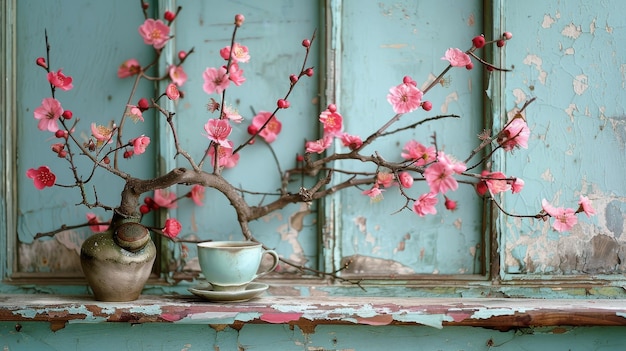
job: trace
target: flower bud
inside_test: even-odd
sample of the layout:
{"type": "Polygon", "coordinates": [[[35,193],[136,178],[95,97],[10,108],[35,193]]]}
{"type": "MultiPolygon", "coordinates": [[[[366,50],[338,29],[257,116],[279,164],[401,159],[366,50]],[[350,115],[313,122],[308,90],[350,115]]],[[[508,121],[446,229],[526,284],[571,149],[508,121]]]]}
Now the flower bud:
{"type": "Polygon", "coordinates": [[[455,211],[458,207],[458,206],[457,202],[450,199],[444,196],[445,200],[445,204],[444,202],[446,209],[447,209],[451,211],[455,211]]]}
{"type": "Polygon", "coordinates": [[[67,151],[63,150],[62,150],[60,151],[59,151],[57,155],[58,155],[59,158],[65,158],[67,155],[67,151]]]}
{"type": "Polygon", "coordinates": [[[469,70],[473,69],[474,65],[473,62],[471,62],[464,67],[468,70],[469,70]]]}
{"type": "Polygon", "coordinates": [[[58,153],[64,149],[64,144],[60,143],[54,143],[56,144],[52,144],[51,149],[54,153],[58,153]]]}
{"type": "Polygon", "coordinates": [[[182,50],[178,52],[178,57],[180,60],[184,60],[186,58],[187,54],[185,51],[182,50]]]}
{"type": "Polygon", "coordinates": [[[137,107],[143,112],[149,109],[149,103],[147,99],[146,98],[142,98],[138,100],[137,107]]]}
{"type": "Polygon", "coordinates": [[[333,113],[337,111],[337,108],[335,104],[329,104],[327,108],[329,111],[329,112],[333,113]]]}
{"type": "Polygon", "coordinates": [[[512,33],[510,32],[505,32],[504,31],[503,36],[505,39],[506,40],[510,40],[512,37],[512,33]]]}
{"type": "Polygon", "coordinates": [[[292,73],[289,77],[291,83],[294,84],[299,80],[297,79],[299,79],[297,75],[293,74],[292,73]]]}
{"type": "Polygon", "coordinates": [[[283,99],[279,99],[277,102],[277,104],[278,108],[283,109],[289,108],[290,106],[290,104],[288,100],[283,99]]]}
{"type": "Polygon", "coordinates": [[[306,70],[305,68],[304,74],[308,76],[309,77],[313,76],[314,72],[313,68],[307,68],[306,70]]]}
{"type": "Polygon", "coordinates": [[[478,36],[477,36],[472,39],[472,43],[475,48],[479,49],[483,47],[484,47],[486,41],[485,40],[484,36],[480,35],[478,36]]]}
{"type": "Polygon", "coordinates": [[[60,129],[55,132],[55,137],[60,138],[67,138],[67,131],[60,129]]]}
{"type": "Polygon", "coordinates": [[[243,14],[236,14],[235,16],[235,20],[234,24],[238,27],[240,27],[243,23],[245,20],[245,18],[243,14]]]}
{"type": "Polygon", "coordinates": [[[139,209],[140,213],[144,215],[150,212],[150,207],[144,204],[142,205],[141,205],[139,209]]]}
{"type": "Polygon", "coordinates": [[[175,13],[172,12],[168,10],[169,11],[165,11],[164,15],[164,19],[168,21],[168,22],[172,22],[175,18],[176,17],[175,13]]]}
{"type": "Polygon", "coordinates": [[[62,117],[68,120],[72,118],[73,116],[73,115],[72,111],[68,110],[65,110],[62,115],[62,117]]]}
{"type": "Polygon", "coordinates": [[[147,10],[149,8],[149,4],[145,2],[142,2],[141,7],[142,5],[142,9],[147,10]]]}
{"type": "Polygon", "coordinates": [[[306,48],[309,48],[311,44],[311,41],[308,39],[304,39],[302,42],[302,46],[306,48]]]}
{"type": "Polygon", "coordinates": [[[505,41],[501,39],[496,42],[497,47],[501,47],[505,46],[505,41]]]}
{"type": "Polygon", "coordinates": [[[429,101],[423,101],[421,105],[424,110],[426,111],[430,111],[432,108],[432,103],[429,101]]]}
{"type": "Polygon", "coordinates": [[[49,68],[48,67],[45,59],[46,58],[40,57],[36,59],[36,64],[41,67],[45,69],[49,68]]]}

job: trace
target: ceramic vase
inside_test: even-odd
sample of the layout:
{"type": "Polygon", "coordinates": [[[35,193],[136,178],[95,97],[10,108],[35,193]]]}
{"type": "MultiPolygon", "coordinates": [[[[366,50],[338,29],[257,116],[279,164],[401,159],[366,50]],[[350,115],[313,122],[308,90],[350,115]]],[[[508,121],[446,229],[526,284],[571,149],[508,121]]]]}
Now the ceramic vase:
{"type": "Polygon", "coordinates": [[[96,300],[115,302],[132,301],[138,298],[151,273],[156,254],[156,248],[150,237],[149,230],[139,223],[140,217],[125,217],[116,210],[110,225],[106,231],[92,235],[81,245],[81,265],[86,278],[96,300]]]}

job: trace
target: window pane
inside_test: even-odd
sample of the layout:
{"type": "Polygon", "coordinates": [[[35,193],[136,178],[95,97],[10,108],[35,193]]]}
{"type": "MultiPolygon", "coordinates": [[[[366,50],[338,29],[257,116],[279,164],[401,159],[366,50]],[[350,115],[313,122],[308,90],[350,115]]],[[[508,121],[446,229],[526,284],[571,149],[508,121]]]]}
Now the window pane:
{"type": "MultiPolygon", "coordinates": [[[[346,121],[346,131],[366,138],[393,116],[393,111],[386,99],[389,88],[402,83],[403,76],[410,75],[422,89],[446,67],[447,62],[440,59],[448,48],[455,47],[464,50],[470,48],[472,37],[482,33],[482,1],[439,1],[435,4],[427,1],[402,1],[366,2],[344,1],[341,15],[341,35],[340,108],[346,121]]],[[[386,276],[403,276],[415,274],[474,274],[482,272],[483,205],[471,186],[461,184],[458,191],[447,193],[450,199],[458,202],[460,208],[452,213],[445,209],[443,196],[439,195],[436,216],[420,217],[406,208],[398,213],[405,203],[396,186],[389,188],[383,193],[385,199],[373,204],[361,193],[362,189],[354,189],[341,194],[335,208],[341,221],[336,228],[342,263],[353,262],[344,273],[386,276]]],[[[446,118],[399,133],[381,138],[373,145],[364,150],[363,154],[370,155],[376,152],[389,161],[399,161],[401,151],[406,142],[412,139],[430,147],[433,133],[437,132],[437,147],[462,161],[467,157],[471,148],[479,144],[477,137],[484,127],[483,110],[484,88],[482,82],[482,68],[478,64],[475,69],[453,68],[438,85],[423,97],[434,105],[430,113],[420,110],[403,116],[390,130],[409,125],[425,118],[438,115],[455,114],[462,118],[446,118]]],[[[417,198],[429,190],[424,181],[418,181],[407,191],[410,197],[417,198]]],[[[347,170],[374,170],[370,165],[342,162],[337,167],[347,170]]]]}
{"type": "Polygon", "coordinates": [[[507,64],[515,66],[515,74],[508,75],[506,84],[507,110],[522,106],[525,99],[537,98],[526,114],[531,131],[528,150],[521,150],[506,161],[505,172],[522,176],[526,183],[522,196],[508,196],[506,204],[512,211],[522,214],[538,213],[543,197],[557,207],[578,207],[579,194],[588,196],[599,213],[590,219],[579,215],[579,223],[569,232],[559,233],[551,229],[549,222],[503,218],[502,228],[504,237],[503,268],[506,274],[610,274],[626,272],[626,240],[624,236],[626,213],[624,166],[626,162],[624,150],[625,123],[623,102],[626,49],[622,44],[626,39],[624,16],[614,16],[626,9],[626,4],[618,0],[606,1],[596,8],[586,1],[549,2],[535,0],[522,3],[507,1],[504,14],[508,28],[515,36],[507,50],[507,64]],[[591,6],[593,11],[580,11],[591,6]]]}
{"type": "MultiPolygon", "coordinates": [[[[98,209],[90,210],[76,204],[82,201],[80,190],[56,187],[39,191],[25,175],[27,169],[48,165],[57,176],[57,184],[74,184],[69,164],[58,158],[50,149],[55,139],[53,133],[39,130],[32,113],[50,93],[45,70],[35,65],[35,58],[46,56],[45,30],[47,31],[51,47],[49,66],[53,70],[63,69],[63,73],[72,77],[74,88],[68,92],[57,90],[56,97],[65,109],[73,111],[74,120],[83,119],[76,127],[76,135],[86,141],[90,134],[90,121],[106,125],[113,119],[119,119],[124,110],[132,82],[116,77],[117,68],[123,61],[132,57],[146,63],[152,52],[135,33],[143,18],[137,3],[120,0],[81,2],[79,6],[74,2],[25,0],[17,2],[17,64],[18,154],[17,172],[18,184],[18,272],[52,272],[65,275],[82,275],[78,259],[81,243],[90,232],[87,228],[69,230],[50,239],[32,240],[36,233],[54,230],[63,224],[72,225],[86,222],[85,212],[94,212],[107,221],[112,215],[98,209]]],[[[100,202],[113,206],[117,203],[124,182],[99,168],[91,182],[85,185],[88,202],[96,201],[92,186],[97,184],[97,197],[100,202]]],[[[148,177],[154,174],[154,149],[148,149],[147,153],[130,161],[122,160],[120,164],[123,170],[130,170],[138,177],[148,177]]],[[[125,126],[128,138],[139,133],[154,134],[153,124],[147,123],[125,126]]],[[[89,178],[90,163],[73,148],[82,179],[89,178]]],[[[152,96],[151,83],[139,86],[137,96],[152,96]]],[[[154,119],[147,114],[146,120],[154,119]]]]}

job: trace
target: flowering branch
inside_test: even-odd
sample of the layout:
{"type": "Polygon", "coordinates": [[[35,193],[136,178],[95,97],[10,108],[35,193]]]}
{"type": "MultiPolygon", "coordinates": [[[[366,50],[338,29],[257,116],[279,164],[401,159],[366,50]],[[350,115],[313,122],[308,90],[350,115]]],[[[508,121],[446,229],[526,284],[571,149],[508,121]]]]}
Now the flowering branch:
{"type": "MultiPolygon", "coordinates": [[[[449,48],[442,58],[448,65],[422,91],[410,76],[405,76],[400,84],[390,88],[387,98],[393,112],[392,117],[364,139],[344,131],[343,117],[332,102],[318,115],[323,131],[322,138],[294,146],[297,162],[295,167],[283,170],[271,144],[279,136],[282,126],[277,114],[281,110],[290,108],[289,96],[302,78],[314,76],[314,68],[307,64],[316,33],[301,42],[305,52],[299,72],[288,75],[289,87],[272,111],[257,112],[247,128],[249,135],[236,147],[230,136],[233,129],[232,123],[239,124],[245,119],[234,109],[226,105],[226,92],[232,85],[241,86],[246,80],[241,66],[251,59],[247,46],[236,41],[238,31],[244,22],[244,15],[236,15],[230,45],[218,51],[225,64],[218,67],[209,67],[202,73],[204,92],[210,95],[217,94],[219,102],[210,97],[207,107],[210,112],[218,112],[218,117],[208,119],[204,127],[208,144],[198,162],[182,147],[174,121],[175,113],[166,109],[159,99],[166,97],[174,102],[184,97],[179,89],[188,79],[182,65],[194,49],[179,52],[177,63],[169,65],[163,74],[148,75],[147,71],[156,67],[164,47],[171,38],[170,27],[182,9],[164,12],[165,23],[148,17],[146,3],[140,1],[146,19],[138,30],[145,43],[154,47],[155,58],[144,67],[135,59],[126,60],[118,69],[119,78],[134,77],[124,112],[117,124],[113,122],[108,126],[92,124],[90,139],[82,144],[75,136],[79,118],[70,124],[72,112],[63,109],[55,94],[56,89],[68,90],[72,89],[72,79],[59,71],[49,71],[50,47],[46,37],[46,59],[38,58],[36,63],[46,70],[51,93],[34,112],[40,130],[54,133],[61,142],[54,144],[52,150],[70,165],[75,184],[80,190],[84,205],[113,209],[98,202],[89,203],[85,186],[99,169],[125,180],[120,203],[114,209],[125,216],[144,214],[154,210],[173,208],[179,200],[188,196],[201,207],[205,188],[212,188],[224,195],[235,212],[244,238],[254,240],[249,223],[294,203],[312,203],[344,189],[355,187],[371,200],[382,200],[384,191],[396,186],[404,201],[398,211],[409,210],[421,217],[437,213],[436,205],[442,196],[446,210],[456,210],[456,202],[448,196],[462,183],[473,185],[478,195],[491,198],[502,213],[510,216],[546,219],[553,216],[555,231],[569,230],[576,222],[576,214],[582,212],[591,216],[594,212],[588,199],[581,196],[578,210],[554,207],[544,200],[540,214],[529,216],[506,212],[494,199],[495,195],[510,191],[514,194],[522,190],[524,183],[520,178],[489,170],[489,161],[496,151],[509,152],[519,148],[527,148],[530,131],[523,113],[533,99],[529,100],[497,133],[486,131],[479,136],[480,142],[462,162],[438,147],[436,133],[426,145],[414,140],[408,140],[396,158],[384,157],[377,152],[364,154],[365,147],[376,143],[380,138],[418,127],[435,120],[461,117],[454,114],[430,116],[408,125],[391,129],[404,115],[421,110],[429,113],[434,105],[423,96],[442,81],[450,70],[457,68],[473,69],[475,61],[488,70],[507,71],[480,58],[475,52],[490,43],[502,48],[513,36],[507,32],[497,39],[487,42],[482,35],[474,37],[468,50],[449,48]],[[180,155],[187,160],[188,167],[178,167],[150,179],[140,179],[122,170],[122,160],[143,154],[150,144],[149,136],[141,135],[126,141],[123,133],[127,119],[143,122],[143,112],[153,108],[159,118],[165,118],[173,137],[176,157],[180,155]],[[270,147],[280,178],[280,189],[256,205],[249,204],[243,196],[249,193],[260,193],[233,186],[221,173],[227,169],[236,167],[243,149],[253,144],[260,137],[270,147]],[[169,82],[166,89],[149,100],[142,97],[132,106],[140,80],[169,82]],[[335,161],[348,160],[372,166],[369,172],[335,168],[335,161]],[[93,164],[84,181],[76,166],[76,159],[78,155],[86,157],[93,164]],[[182,197],[166,191],[176,184],[192,186],[192,190],[182,197]],[[429,187],[427,193],[411,195],[414,181],[424,181],[429,187]],[[297,192],[289,191],[288,186],[298,179],[301,185],[297,192]],[[335,140],[339,140],[344,150],[331,150],[335,140]],[[473,165],[466,165],[480,153],[486,154],[473,165]],[[346,176],[333,184],[335,173],[346,176]],[[482,165],[480,175],[469,172],[482,165]],[[141,195],[153,192],[155,197],[145,196],[142,204],[141,195]],[[304,183],[305,178],[311,179],[312,183],[304,183]],[[80,154],[73,154],[74,146],[80,154]]],[[[47,165],[26,172],[38,189],[60,185],[47,165]]],[[[152,229],[178,242],[191,242],[176,238],[182,227],[175,218],[168,218],[163,226],[152,229]]],[[[285,263],[300,269],[323,274],[339,279],[338,272],[320,272],[283,259],[285,263]]],[[[62,231],[79,227],[65,225],[54,231],[36,236],[50,236],[62,231]]],[[[102,222],[90,223],[92,229],[102,222]]]]}

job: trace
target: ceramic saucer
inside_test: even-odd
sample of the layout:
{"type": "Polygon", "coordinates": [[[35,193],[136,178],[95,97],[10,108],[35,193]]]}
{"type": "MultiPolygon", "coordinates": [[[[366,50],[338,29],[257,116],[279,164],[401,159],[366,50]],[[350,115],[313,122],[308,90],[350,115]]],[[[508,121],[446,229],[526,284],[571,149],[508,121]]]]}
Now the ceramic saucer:
{"type": "Polygon", "coordinates": [[[245,290],[239,291],[215,291],[210,283],[204,283],[188,289],[192,294],[213,302],[238,302],[247,301],[255,297],[256,297],[269,288],[269,285],[261,283],[256,283],[252,282],[246,286],[245,290]]]}

